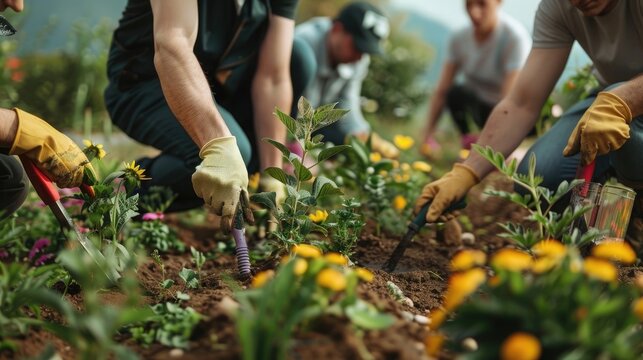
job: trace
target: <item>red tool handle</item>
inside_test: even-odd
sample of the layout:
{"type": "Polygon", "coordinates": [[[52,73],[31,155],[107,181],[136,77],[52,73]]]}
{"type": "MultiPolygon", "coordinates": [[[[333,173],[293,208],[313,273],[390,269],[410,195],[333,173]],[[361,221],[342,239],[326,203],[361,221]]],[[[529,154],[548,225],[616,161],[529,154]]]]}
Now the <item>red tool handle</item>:
{"type": "MultiPolygon", "coordinates": [[[[20,159],[30,181],[41,200],[48,206],[60,200],[60,194],[47,175],[35,165],[33,161],[20,155],[20,159]]],[[[80,188],[82,192],[94,198],[95,194],[92,186],[85,184],[81,184],[80,188]]]]}
{"type": "Polygon", "coordinates": [[[592,162],[584,166],[579,166],[576,176],[577,179],[582,179],[585,181],[581,190],[581,195],[586,197],[589,190],[589,185],[592,179],[594,173],[595,167],[595,161],[592,162]]]}

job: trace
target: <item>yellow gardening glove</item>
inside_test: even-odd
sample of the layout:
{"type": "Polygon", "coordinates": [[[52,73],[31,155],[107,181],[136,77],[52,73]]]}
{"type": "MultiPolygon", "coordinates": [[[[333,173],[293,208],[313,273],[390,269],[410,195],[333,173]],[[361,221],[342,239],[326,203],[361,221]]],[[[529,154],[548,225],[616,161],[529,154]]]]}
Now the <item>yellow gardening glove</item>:
{"type": "Polygon", "coordinates": [[[18,129],[13,143],[9,152],[10,155],[20,155],[29,159],[51,179],[60,188],[76,187],[81,185],[83,180],[84,168],[94,171],[86,156],[78,146],[68,137],[55,129],[45,121],[33,115],[16,108],[15,110],[18,118],[18,129]]]}
{"type": "Polygon", "coordinates": [[[584,166],[592,162],[597,155],[602,155],[618,149],[630,138],[630,129],[629,124],[632,120],[632,114],[627,104],[615,94],[608,92],[600,92],[590,107],[584,114],[573,131],[563,152],[564,156],[572,156],[580,151],[581,155],[581,165],[584,166]]]}
{"type": "Polygon", "coordinates": [[[431,202],[431,205],[427,213],[426,218],[427,222],[435,222],[440,219],[445,220],[449,219],[448,214],[443,214],[444,210],[452,204],[463,198],[471,188],[479,182],[479,178],[469,166],[462,164],[455,164],[452,170],[439,179],[429,184],[424,187],[420,196],[415,204],[414,211],[416,215],[427,202],[431,202]]]}
{"type": "Polygon", "coordinates": [[[390,159],[395,159],[399,157],[399,151],[395,145],[388,141],[382,138],[376,133],[372,132],[371,135],[371,148],[373,152],[378,152],[384,157],[390,159]]]}
{"type": "MultiPolygon", "coordinates": [[[[286,196],[286,192],[285,185],[279,181],[268,175],[263,172],[259,181],[259,187],[261,191],[266,192],[275,192],[276,196],[276,204],[279,208],[284,201],[286,196]]],[[[277,230],[277,219],[271,214],[268,224],[267,229],[268,232],[273,232],[277,230]]]]}
{"type": "Polygon", "coordinates": [[[201,164],[196,167],[196,171],[192,176],[192,183],[196,195],[204,199],[206,205],[210,207],[216,215],[221,216],[221,227],[224,232],[228,232],[232,227],[234,218],[239,208],[248,222],[253,224],[254,218],[250,209],[247,189],[248,185],[248,174],[234,136],[228,136],[214,139],[205,144],[200,151],[199,155],[203,160],[201,164]]]}

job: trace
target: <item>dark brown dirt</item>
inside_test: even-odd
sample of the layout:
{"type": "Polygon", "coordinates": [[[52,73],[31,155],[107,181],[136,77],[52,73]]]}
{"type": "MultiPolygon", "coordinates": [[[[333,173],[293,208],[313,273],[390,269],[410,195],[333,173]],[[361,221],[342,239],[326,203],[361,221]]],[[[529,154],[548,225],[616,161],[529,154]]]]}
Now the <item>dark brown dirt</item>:
{"type": "MultiPolygon", "coordinates": [[[[311,326],[307,332],[298,334],[295,338],[289,355],[290,359],[362,359],[361,351],[367,350],[374,359],[425,359],[423,340],[426,335],[426,327],[416,322],[403,319],[404,312],[416,315],[426,315],[428,310],[439,305],[449,274],[448,268],[449,260],[454,253],[463,248],[476,248],[491,252],[509,243],[496,235],[501,231],[496,221],[520,221],[525,214],[516,206],[494,197],[487,197],[481,193],[486,185],[491,184],[495,187],[510,190],[512,185],[499,174],[492,174],[479,186],[473,189],[468,199],[469,205],[463,212],[471,221],[476,238],[473,243],[449,242],[437,242],[435,229],[427,228],[418,235],[393,274],[389,274],[379,269],[400,240],[385,236],[377,237],[371,234],[372,227],[367,227],[357,247],[355,259],[358,264],[370,268],[376,275],[374,282],[361,286],[360,293],[362,297],[397,316],[399,320],[390,328],[383,331],[368,331],[360,336],[355,334],[347,320],[330,317],[324,317],[311,326]],[[387,289],[388,280],[396,284],[413,303],[413,307],[396,302],[387,289]]],[[[232,297],[233,293],[228,285],[237,269],[233,255],[225,254],[207,262],[202,270],[205,277],[203,289],[189,292],[191,299],[186,303],[205,316],[204,320],[194,332],[190,349],[181,352],[181,359],[240,359],[240,349],[236,339],[233,322],[218,305],[224,297],[232,297]]],[[[36,355],[51,341],[64,359],[73,358],[73,351],[63,342],[40,330],[32,330],[25,339],[19,339],[19,352],[13,357],[22,358],[36,355]]],[[[180,236],[186,244],[202,251],[210,250],[216,243],[214,229],[208,225],[189,229],[179,228],[180,236]]],[[[151,262],[139,268],[138,276],[149,303],[158,302],[162,297],[157,286],[162,277],[160,269],[151,262]]],[[[163,259],[168,276],[180,284],[178,273],[182,267],[192,267],[189,253],[178,255],[164,255],[163,259]]],[[[144,348],[124,338],[124,343],[131,347],[145,359],[169,359],[172,349],[159,345],[144,348]]],[[[171,293],[181,289],[176,284],[171,293]]]]}

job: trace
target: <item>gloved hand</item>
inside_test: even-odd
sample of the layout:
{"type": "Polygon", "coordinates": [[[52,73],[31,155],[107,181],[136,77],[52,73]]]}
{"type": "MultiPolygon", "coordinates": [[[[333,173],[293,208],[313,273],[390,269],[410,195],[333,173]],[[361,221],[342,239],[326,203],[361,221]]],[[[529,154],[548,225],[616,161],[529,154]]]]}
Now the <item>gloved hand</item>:
{"type": "Polygon", "coordinates": [[[68,137],[55,129],[45,121],[33,115],[16,108],[15,110],[18,118],[18,126],[15,138],[9,152],[10,155],[20,155],[29,159],[51,179],[60,188],[78,187],[82,184],[85,167],[93,173],[94,171],[86,156],[78,146],[68,137]]]}
{"type": "Polygon", "coordinates": [[[452,170],[439,179],[429,184],[424,187],[420,196],[416,202],[414,208],[414,212],[416,215],[427,202],[431,202],[431,205],[427,213],[426,218],[427,222],[435,222],[440,219],[443,220],[449,220],[448,214],[443,214],[444,210],[453,203],[463,198],[470,189],[479,182],[479,178],[469,166],[462,164],[455,164],[452,170]]]}
{"type": "Polygon", "coordinates": [[[376,133],[372,131],[371,136],[371,148],[373,152],[378,152],[384,157],[390,159],[394,159],[399,157],[399,151],[395,145],[388,141],[382,138],[376,133]]]}
{"type": "Polygon", "coordinates": [[[210,207],[216,215],[221,216],[221,227],[224,232],[229,232],[232,227],[235,215],[240,208],[247,222],[253,223],[254,219],[249,206],[249,199],[247,190],[248,184],[248,176],[245,164],[240,153],[234,136],[228,136],[214,139],[205,144],[200,151],[199,155],[203,160],[201,164],[196,167],[196,171],[192,176],[192,183],[196,195],[204,199],[206,205],[210,207]]]}
{"type": "Polygon", "coordinates": [[[630,138],[630,129],[629,124],[632,120],[632,114],[627,104],[615,94],[608,92],[600,92],[591,106],[583,115],[570,137],[568,143],[563,152],[564,156],[572,156],[580,151],[581,155],[581,165],[584,166],[592,162],[597,155],[602,155],[618,149],[630,138]]]}
{"type": "Polygon", "coordinates": [[[428,137],[422,145],[421,144],[420,151],[421,155],[431,159],[436,159],[441,157],[442,152],[442,148],[440,144],[432,137],[428,137]]]}
{"type": "MultiPolygon", "coordinates": [[[[268,192],[275,192],[276,196],[276,203],[279,208],[285,199],[286,195],[286,189],[284,184],[263,172],[259,181],[259,187],[261,191],[268,192]]],[[[278,223],[276,218],[271,214],[268,222],[267,229],[269,233],[277,230],[278,223]]]]}

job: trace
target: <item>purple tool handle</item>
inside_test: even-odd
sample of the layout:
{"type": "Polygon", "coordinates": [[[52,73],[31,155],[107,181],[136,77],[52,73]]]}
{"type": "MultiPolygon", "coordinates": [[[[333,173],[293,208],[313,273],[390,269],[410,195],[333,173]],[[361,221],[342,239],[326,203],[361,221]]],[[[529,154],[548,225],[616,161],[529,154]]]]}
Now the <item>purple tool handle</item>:
{"type": "Polygon", "coordinates": [[[245,279],[250,278],[251,272],[248,247],[245,238],[245,229],[238,229],[234,228],[231,230],[236,244],[236,254],[238,270],[241,279],[245,279]]]}

